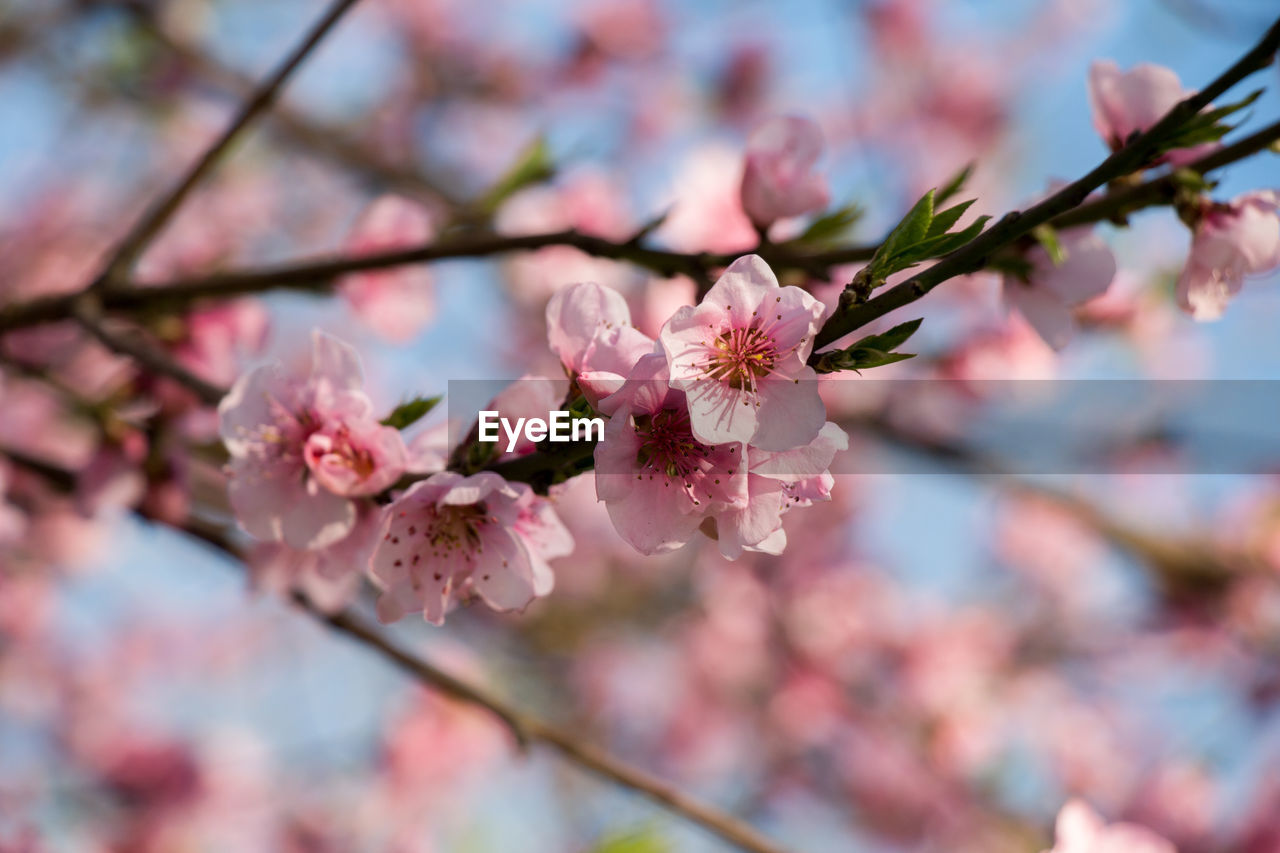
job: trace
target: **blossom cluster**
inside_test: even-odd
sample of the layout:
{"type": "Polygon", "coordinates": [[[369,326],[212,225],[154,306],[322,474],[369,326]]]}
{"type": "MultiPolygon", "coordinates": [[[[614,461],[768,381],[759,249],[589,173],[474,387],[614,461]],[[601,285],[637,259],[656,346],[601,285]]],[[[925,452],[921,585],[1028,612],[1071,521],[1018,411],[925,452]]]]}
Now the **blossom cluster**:
{"type": "MultiPolygon", "coordinates": [[[[828,499],[834,479],[827,469],[848,438],[836,424],[827,421],[815,373],[806,363],[827,309],[800,287],[781,287],[770,268],[756,255],[732,263],[698,306],[683,306],[670,317],[655,341],[633,327],[626,302],[617,292],[591,282],[558,290],[546,309],[549,342],[577,391],[610,422],[595,451],[597,493],[622,538],[644,555],[671,551],[702,533],[718,541],[722,554],[733,559],[748,551],[780,554],[787,542],[781,519],[791,509],[828,499]]],[[[244,530],[271,547],[269,560],[309,568],[335,581],[365,571],[380,588],[379,616],[389,622],[416,610],[438,625],[452,604],[475,596],[497,610],[519,609],[551,591],[555,579],[548,561],[568,554],[574,545],[549,499],[488,469],[465,473],[443,467],[447,456],[437,429],[406,443],[399,429],[376,418],[353,347],[317,330],[306,370],[266,364],[242,376],[219,406],[221,436],[231,458],[227,467],[231,505],[244,530]]],[[[521,395],[504,391],[508,403],[521,395]]]]}

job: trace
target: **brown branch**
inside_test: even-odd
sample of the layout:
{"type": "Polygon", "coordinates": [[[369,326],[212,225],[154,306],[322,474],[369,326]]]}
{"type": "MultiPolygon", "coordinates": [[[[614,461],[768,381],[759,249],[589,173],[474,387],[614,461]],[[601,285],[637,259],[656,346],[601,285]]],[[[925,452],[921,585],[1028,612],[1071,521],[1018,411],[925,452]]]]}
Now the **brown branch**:
{"type": "MultiPolygon", "coordinates": [[[[583,742],[577,732],[567,731],[528,714],[487,691],[454,676],[396,644],[352,606],[335,613],[324,613],[302,595],[294,594],[291,599],[298,608],[335,631],[365,646],[424,684],[456,700],[484,710],[496,717],[512,734],[519,748],[542,743],[570,762],[620,786],[633,791],[697,825],[739,849],[751,853],[787,853],[784,848],[743,821],[686,794],[666,782],[615,757],[605,751],[583,742]]],[[[206,543],[240,563],[244,555],[219,527],[196,520],[174,529],[206,543]]],[[[47,479],[57,488],[65,490],[74,486],[73,474],[20,453],[0,448],[0,456],[47,479]]]]}
{"type": "Polygon", "coordinates": [[[1137,172],[1153,162],[1160,153],[1161,145],[1217,97],[1247,76],[1269,65],[1280,43],[1280,20],[1277,20],[1259,42],[1237,62],[1201,91],[1183,100],[1148,130],[1131,140],[1083,177],[1024,211],[1012,211],[965,245],[922,272],[862,303],[852,305],[836,313],[816,336],[813,363],[817,360],[817,350],[894,310],[917,300],[946,280],[982,269],[993,253],[1029,233],[1036,227],[1083,204],[1090,193],[1109,182],[1137,172]]]}
{"type": "MultiPolygon", "coordinates": [[[[334,280],[344,274],[447,259],[478,258],[555,246],[571,246],[594,256],[630,262],[665,275],[709,271],[729,265],[735,254],[683,253],[618,242],[569,230],[514,236],[486,234],[437,242],[422,246],[360,256],[325,257],[264,268],[172,280],[142,287],[114,288],[100,294],[105,311],[127,312],[151,306],[180,308],[202,299],[228,298],[278,289],[322,292],[331,288],[334,280]]],[[[1130,188],[1119,189],[1053,217],[1049,222],[1058,229],[1119,219],[1146,208],[1171,203],[1177,188],[1177,175],[1167,174],[1130,188]]],[[[876,246],[851,246],[806,254],[786,245],[762,248],[765,259],[778,269],[824,268],[869,260],[876,246]]],[[[0,308],[0,333],[65,319],[78,295],[73,293],[42,297],[0,308]]],[[[1280,138],[1280,121],[1187,165],[1185,169],[1206,175],[1263,151],[1280,138]]]]}
{"type": "Polygon", "coordinates": [[[137,259],[193,190],[217,164],[245,129],[272,104],[286,81],[346,13],[359,0],[334,0],[329,9],[304,38],[266,79],[245,103],[231,123],[177,184],[148,208],[117,247],[98,279],[91,285],[96,289],[108,289],[130,270],[137,259]]]}
{"type": "Polygon", "coordinates": [[[1157,535],[1152,531],[1122,521],[1080,495],[1028,479],[1012,472],[996,458],[961,444],[902,428],[880,417],[848,419],[840,424],[847,430],[860,432],[884,444],[933,460],[948,469],[990,482],[1007,489],[1050,501],[1118,548],[1126,552],[1146,566],[1166,599],[1182,602],[1199,600],[1206,595],[1218,601],[1234,580],[1249,572],[1259,573],[1263,570],[1256,555],[1219,545],[1204,535],[1186,536],[1157,535]]]}
{"type": "MultiPolygon", "coordinates": [[[[380,149],[361,140],[342,127],[323,122],[298,110],[282,99],[267,118],[268,125],[284,141],[357,173],[376,185],[391,187],[435,197],[452,207],[463,207],[463,200],[420,166],[403,165],[386,156],[380,149]]],[[[247,96],[255,86],[252,79],[195,44],[165,28],[152,6],[140,0],[103,0],[112,5],[118,5],[131,15],[145,34],[182,65],[190,69],[203,80],[236,95],[247,96]]]]}
{"type": "Polygon", "coordinates": [[[226,390],[206,381],[180,365],[165,351],[154,346],[137,335],[117,333],[107,328],[103,320],[101,304],[95,294],[86,293],[81,295],[72,306],[71,311],[74,320],[110,351],[127,356],[148,372],[173,379],[199,397],[202,402],[211,406],[215,405],[226,395],[226,390]]]}

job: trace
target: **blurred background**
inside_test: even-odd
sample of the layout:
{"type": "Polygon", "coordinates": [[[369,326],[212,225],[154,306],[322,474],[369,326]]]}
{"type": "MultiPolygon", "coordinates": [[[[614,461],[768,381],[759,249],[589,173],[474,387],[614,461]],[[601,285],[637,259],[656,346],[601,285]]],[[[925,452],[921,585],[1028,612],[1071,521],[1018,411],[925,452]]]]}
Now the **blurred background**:
{"type": "MultiPolygon", "coordinates": [[[[1141,821],[1188,851],[1280,852],[1280,486],[1272,472],[1207,474],[1188,467],[1174,444],[1150,436],[1116,452],[1109,471],[991,478],[955,418],[968,418],[989,391],[940,402],[850,378],[829,389],[828,406],[852,428],[852,458],[913,460],[838,478],[833,502],[788,519],[788,553],[727,562],[705,541],[664,557],[639,557],[614,534],[586,476],[554,496],[579,548],[556,564],[557,591],[518,615],[463,608],[438,630],[414,618],[387,629],[431,659],[747,818],[794,850],[810,851],[1037,851],[1050,846],[1052,819],[1068,796],[1082,796],[1109,818],[1141,821]]],[[[732,252],[752,248],[756,236],[737,205],[744,141],[755,124],[777,114],[807,115],[823,127],[833,203],[862,209],[848,240],[873,242],[926,190],[976,162],[964,196],[996,215],[1087,171],[1107,153],[1091,125],[1085,82],[1093,58],[1166,64],[1192,89],[1214,78],[1261,35],[1277,11],[1269,0],[922,0],[747,2],[647,0],[364,0],[306,64],[277,107],[179,213],[139,266],[152,282],[338,251],[369,200],[391,191],[427,204],[439,228],[479,214],[508,234],[570,227],[620,240],[666,212],[654,240],[678,250],[732,252]],[[510,193],[492,193],[541,139],[536,159],[556,172],[510,193]]],[[[246,568],[161,522],[171,506],[229,523],[198,467],[216,471],[207,412],[190,412],[152,440],[168,454],[140,517],[103,488],[71,497],[39,494],[26,531],[0,553],[0,851],[382,851],[651,853],[726,849],[708,835],[538,750],[522,756],[492,717],[425,692],[386,662],[287,605],[280,590],[299,588],[322,605],[367,595],[265,555],[246,568]]],[[[317,0],[1,0],[0,5],[0,305],[82,286],[143,205],[185,169],[322,9],[317,0]]],[[[1110,294],[1084,308],[1075,341],[1057,354],[1002,308],[994,275],[956,280],[887,322],[925,316],[912,362],[876,370],[873,379],[1274,380],[1280,372],[1276,275],[1250,282],[1219,323],[1195,324],[1170,296],[1190,236],[1167,208],[1103,229],[1121,264],[1110,294]]],[[[652,333],[693,286],[562,247],[497,259],[440,262],[426,269],[433,302],[421,327],[391,335],[337,297],[281,292],[239,304],[192,363],[221,384],[262,359],[295,356],[318,326],[357,345],[376,403],[445,392],[448,380],[557,375],[541,313],[555,287],[589,278],[624,291],[639,325],[652,333]]],[[[42,378],[4,366],[0,444],[76,472],[101,461],[102,443],[86,425],[139,381],[121,361],[71,347],[63,329],[7,337],[6,357],[61,353],[51,368],[89,404],[69,407],[42,378]]],[[[1278,184],[1274,155],[1224,170],[1216,199],[1278,184]]],[[[1251,109],[1255,126],[1280,114],[1276,68],[1249,80],[1269,89],[1251,109]]],[[[832,300],[854,268],[810,287],[832,300]]],[[[1270,438],[1275,421],[1257,417],[1254,438],[1270,438]]]]}

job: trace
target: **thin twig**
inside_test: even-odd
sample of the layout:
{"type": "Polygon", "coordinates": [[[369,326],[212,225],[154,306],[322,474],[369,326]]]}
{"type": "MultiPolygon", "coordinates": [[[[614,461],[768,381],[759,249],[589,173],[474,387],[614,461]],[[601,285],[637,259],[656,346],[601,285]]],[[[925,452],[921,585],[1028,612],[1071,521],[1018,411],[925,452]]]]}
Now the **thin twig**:
{"type": "MultiPolygon", "coordinates": [[[[447,259],[476,258],[556,246],[572,246],[593,256],[624,260],[670,275],[679,270],[714,269],[726,266],[736,257],[730,254],[683,253],[615,242],[570,230],[518,236],[486,235],[436,242],[422,246],[358,256],[326,257],[258,269],[171,280],[143,287],[117,287],[99,294],[106,312],[127,312],[146,307],[183,307],[197,300],[235,297],[277,289],[323,292],[331,288],[335,279],[348,273],[447,259]]],[[[1067,228],[1120,218],[1149,207],[1171,203],[1177,186],[1177,177],[1169,173],[1131,188],[1118,189],[1053,217],[1050,222],[1055,228],[1067,228]]],[[[65,319],[78,293],[42,297],[0,308],[0,333],[65,319]]],[[[870,259],[877,247],[858,245],[804,254],[784,246],[767,248],[765,258],[777,269],[827,268],[870,259]]],[[[1280,138],[1280,121],[1183,167],[1201,174],[1208,174],[1263,151],[1280,138]]]]}
{"type": "Polygon", "coordinates": [[[87,293],[80,295],[71,308],[73,319],[110,351],[130,357],[141,367],[154,374],[171,378],[198,396],[202,402],[208,405],[216,405],[226,395],[226,390],[206,381],[180,365],[165,351],[155,347],[137,335],[121,334],[106,328],[103,318],[101,304],[95,294],[87,293]]]}
{"type": "Polygon", "coordinates": [[[97,289],[107,289],[128,272],[141,254],[162,229],[193,189],[202,181],[249,125],[272,104],[286,81],[346,13],[359,0],[335,0],[326,13],[244,104],[232,122],[177,184],[148,208],[117,247],[93,287],[97,289]]]}
{"type": "MultiPolygon", "coordinates": [[[[489,712],[510,731],[520,749],[537,742],[549,747],[570,762],[641,795],[748,853],[787,853],[784,848],[735,817],[686,794],[666,782],[582,741],[579,735],[559,728],[512,706],[491,693],[454,676],[396,644],[352,606],[330,614],[319,609],[304,596],[295,593],[290,599],[301,611],[377,653],[420,682],[456,700],[489,712]]],[[[217,526],[194,520],[174,529],[208,544],[239,563],[243,561],[243,553],[217,526]]],[[[50,481],[55,487],[66,491],[74,486],[74,476],[63,469],[1,447],[0,455],[50,481]]]]}
{"type": "Polygon", "coordinates": [[[1153,126],[1116,151],[1086,175],[1026,210],[1010,212],[985,231],[929,268],[861,303],[852,305],[836,313],[816,336],[813,361],[817,360],[818,350],[887,313],[919,299],[946,280],[982,269],[993,253],[1029,233],[1036,227],[1083,204],[1091,192],[1113,180],[1129,175],[1149,164],[1158,156],[1161,145],[1217,97],[1247,76],[1269,65],[1280,43],[1280,22],[1279,18],[1256,46],[1205,88],[1180,102],[1153,126]]]}

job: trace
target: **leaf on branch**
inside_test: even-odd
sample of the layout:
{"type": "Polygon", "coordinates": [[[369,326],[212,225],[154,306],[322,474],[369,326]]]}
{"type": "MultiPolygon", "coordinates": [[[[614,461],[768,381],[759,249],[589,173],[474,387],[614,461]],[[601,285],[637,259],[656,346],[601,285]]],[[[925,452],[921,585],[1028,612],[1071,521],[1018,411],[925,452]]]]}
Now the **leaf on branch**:
{"type": "Polygon", "coordinates": [[[932,237],[947,233],[958,221],[976,200],[969,200],[955,205],[936,214],[928,230],[928,236],[932,237]]]}
{"type": "Polygon", "coordinates": [[[976,163],[970,163],[953,176],[942,189],[938,190],[935,199],[935,204],[942,204],[959,193],[973,173],[976,163]]]}
{"type": "Polygon", "coordinates": [[[672,848],[652,830],[642,830],[642,831],[612,836],[598,843],[593,849],[592,853],[671,853],[672,848]]]}
{"type": "Polygon", "coordinates": [[[385,418],[380,422],[384,425],[393,427],[399,430],[403,430],[415,423],[427,414],[443,399],[440,395],[432,397],[418,397],[400,404],[385,418]]]}
{"type": "Polygon", "coordinates": [[[814,220],[802,234],[793,241],[798,244],[815,245],[827,244],[843,238],[853,225],[861,219],[865,211],[858,204],[851,204],[827,213],[814,220]]]}
{"type": "Polygon", "coordinates": [[[951,231],[973,204],[972,200],[960,203],[935,213],[936,190],[930,190],[916,204],[907,215],[889,234],[866,269],[865,279],[873,289],[883,283],[888,276],[926,260],[942,256],[954,251],[978,235],[990,217],[982,216],[961,231],[951,231]]]}
{"type": "Polygon", "coordinates": [[[1046,224],[1042,224],[1032,230],[1032,235],[1044,249],[1055,266],[1059,266],[1066,260],[1067,254],[1058,238],[1056,230],[1046,224]]]}
{"type": "Polygon", "coordinates": [[[672,211],[673,207],[669,207],[661,213],[643,224],[627,241],[628,244],[636,245],[640,243],[651,234],[663,225],[672,211]]]}
{"type": "MultiPolygon", "coordinates": [[[[922,241],[927,235],[934,217],[934,201],[935,191],[931,189],[919,200],[887,237],[872,262],[873,267],[883,257],[885,266],[889,266],[897,259],[905,255],[909,249],[922,241]]],[[[885,272],[884,275],[905,267],[905,265],[885,272]]]]}
{"type": "Polygon", "coordinates": [[[1189,120],[1176,132],[1160,146],[1162,151],[1186,148],[1217,141],[1240,125],[1226,124],[1223,119],[1251,105],[1263,93],[1264,89],[1258,89],[1238,102],[1204,111],[1189,120]]]}
{"type": "Polygon", "coordinates": [[[898,325],[883,333],[863,337],[847,348],[822,354],[814,370],[819,373],[828,373],[849,370],[859,371],[902,361],[915,357],[915,353],[902,353],[893,351],[905,343],[920,328],[922,317],[898,325]]]}
{"type": "Polygon", "coordinates": [[[516,161],[508,170],[484,195],[479,203],[479,207],[487,213],[493,213],[507,199],[522,189],[549,179],[555,174],[555,166],[551,159],[549,148],[544,137],[539,136],[524,150],[516,161]]]}

